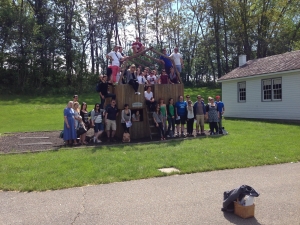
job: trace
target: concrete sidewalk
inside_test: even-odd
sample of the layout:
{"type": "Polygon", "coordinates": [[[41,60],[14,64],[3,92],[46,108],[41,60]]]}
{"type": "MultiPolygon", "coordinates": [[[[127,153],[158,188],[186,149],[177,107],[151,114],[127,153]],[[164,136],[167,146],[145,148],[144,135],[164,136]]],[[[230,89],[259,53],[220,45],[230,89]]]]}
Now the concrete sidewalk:
{"type": "Polygon", "coordinates": [[[286,164],[218,171],[185,175],[178,175],[151,179],[76,188],[54,191],[24,193],[12,192],[0,192],[0,224],[6,225],[11,224],[45,225],[68,224],[186,224],[279,224],[300,225],[300,163],[291,163],[286,164]],[[231,213],[223,213],[221,210],[224,191],[236,188],[243,184],[248,184],[261,194],[255,201],[255,218],[243,219],[231,213]]]}

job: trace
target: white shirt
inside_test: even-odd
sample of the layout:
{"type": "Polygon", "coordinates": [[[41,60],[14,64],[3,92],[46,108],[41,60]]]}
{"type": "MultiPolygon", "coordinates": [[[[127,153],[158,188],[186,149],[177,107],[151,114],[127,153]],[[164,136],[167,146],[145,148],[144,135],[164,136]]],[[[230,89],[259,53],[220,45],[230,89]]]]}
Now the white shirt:
{"type": "Polygon", "coordinates": [[[137,78],[137,79],[140,85],[141,84],[145,84],[146,82],[145,76],[144,78],[142,75],[138,75],[137,78]]]}
{"type": "Polygon", "coordinates": [[[146,90],[144,93],[144,97],[148,100],[150,100],[153,96],[153,92],[148,93],[146,90]]]}
{"type": "Polygon", "coordinates": [[[114,66],[118,66],[119,68],[120,64],[120,59],[124,58],[122,56],[119,52],[112,51],[107,55],[110,56],[111,56],[113,60],[112,59],[111,65],[114,66]]]}
{"type": "Polygon", "coordinates": [[[173,58],[175,65],[181,65],[181,61],[180,60],[182,57],[180,53],[176,53],[174,52],[169,56],[172,58],[173,58]]]}
{"type": "Polygon", "coordinates": [[[147,77],[147,81],[148,80],[150,84],[155,84],[157,78],[155,77],[157,76],[151,76],[151,75],[147,77]]]}

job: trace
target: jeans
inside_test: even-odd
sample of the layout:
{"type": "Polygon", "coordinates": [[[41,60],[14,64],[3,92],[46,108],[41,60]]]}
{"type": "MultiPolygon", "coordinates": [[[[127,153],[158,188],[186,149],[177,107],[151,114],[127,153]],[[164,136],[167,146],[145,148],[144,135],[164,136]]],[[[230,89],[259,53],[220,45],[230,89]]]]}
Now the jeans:
{"type": "Polygon", "coordinates": [[[168,122],[168,129],[167,133],[169,134],[171,126],[172,126],[172,130],[174,134],[175,132],[175,118],[172,118],[168,116],[167,120],[168,122]]]}
{"type": "Polygon", "coordinates": [[[159,134],[160,132],[161,138],[164,138],[165,137],[164,132],[163,125],[160,121],[158,124],[158,127],[157,127],[159,134]]]}
{"type": "Polygon", "coordinates": [[[193,128],[194,118],[188,118],[187,121],[187,132],[188,134],[192,134],[193,132],[193,128]]]}
{"type": "MultiPolygon", "coordinates": [[[[222,116],[220,116],[218,124],[219,131],[221,134],[223,129],[222,126],[222,116]]],[[[222,115],[222,114],[221,113],[221,115],[222,115]]]]}
{"type": "Polygon", "coordinates": [[[217,131],[214,133],[218,133],[218,126],[217,122],[209,122],[210,130],[211,134],[212,132],[213,134],[215,129],[217,131]]]}
{"type": "Polygon", "coordinates": [[[126,126],[126,123],[121,123],[122,127],[123,127],[124,131],[125,132],[129,133],[129,127],[126,126]]]}
{"type": "Polygon", "coordinates": [[[133,88],[135,92],[139,92],[138,91],[139,84],[137,80],[132,79],[130,80],[129,80],[128,84],[130,84],[133,88]]]}

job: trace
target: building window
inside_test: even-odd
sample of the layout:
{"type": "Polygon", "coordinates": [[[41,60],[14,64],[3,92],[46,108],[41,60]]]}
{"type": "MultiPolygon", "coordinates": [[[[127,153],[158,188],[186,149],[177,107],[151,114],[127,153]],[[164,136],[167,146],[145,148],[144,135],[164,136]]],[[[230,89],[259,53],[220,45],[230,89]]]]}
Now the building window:
{"type": "Polygon", "coordinates": [[[272,101],[281,100],[282,98],[282,79],[280,78],[273,78],[275,79],[270,79],[262,80],[262,100],[265,101],[272,101]]]}
{"type": "Polygon", "coordinates": [[[238,102],[246,102],[246,82],[239,82],[238,85],[238,102]]]}

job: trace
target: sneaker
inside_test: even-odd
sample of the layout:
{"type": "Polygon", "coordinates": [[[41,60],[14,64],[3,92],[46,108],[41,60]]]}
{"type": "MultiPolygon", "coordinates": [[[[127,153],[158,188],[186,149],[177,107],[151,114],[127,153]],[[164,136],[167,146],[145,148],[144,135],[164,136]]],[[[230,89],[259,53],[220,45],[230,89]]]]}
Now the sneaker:
{"type": "Polygon", "coordinates": [[[183,133],[181,133],[181,137],[185,137],[185,134],[183,133]]]}
{"type": "Polygon", "coordinates": [[[170,135],[167,135],[168,138],[170,138],[170,135]]]}
{"type": "Polygon", "coordinates": [[[93,140],[94,143],[96,143],[96,137],[94,137],[93,140]]]}
{"type": "Polygon", "coordinates": [[[136,95],[140,95],[140,92],[135,92],[136,95]]]}
{"type": "Polygon", "coordinates": [[[101,140],[97,140],[97,143],[102,143],[102,141],[101,140]]]}

